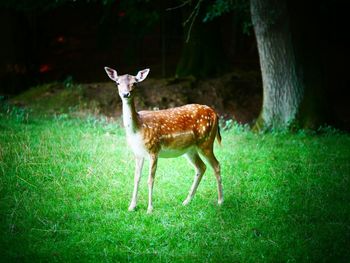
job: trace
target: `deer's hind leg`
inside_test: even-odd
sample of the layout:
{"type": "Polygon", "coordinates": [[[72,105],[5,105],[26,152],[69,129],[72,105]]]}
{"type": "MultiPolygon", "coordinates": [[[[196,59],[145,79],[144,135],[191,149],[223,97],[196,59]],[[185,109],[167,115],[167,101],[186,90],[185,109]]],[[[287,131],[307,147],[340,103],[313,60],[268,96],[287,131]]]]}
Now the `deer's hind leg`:
{"type": "Polygon", "coordinates": [[[207,145],[207,147],[202,147],[200,148],[200,152],[203,156],[208,162],[213,169],[217,181],[218,199],[218,203],[220,206],[223,202],[224,201],[223,196],[222,182],[221,175],[221,171],[220,164],[216,158],[213,152],[213,145],[211,144],[212,145],[207,145]]]}
{"type": "Polygon", "coordinates": [[[206,166],[195,149],[186,154],[186,157],[190,163],[194,166],[195,170],[195,174],[193,183],[191,187],[188,195],[186,199],[184,200],[183,205],[187,205],[192,199],[195,194],[199,184],[201,180],[206,169],[206,166]]]}
{"type": "Polygon", "coordinates": [[[152,197],[153,193],[153,188],[155,175],[157,167],[158,157],[158,156],[153,154],[151,155],[150,156],[149,174],[148,181],[148,186],[149,190],[148,195],[148,204],[147,213],[152,213],[153,209],[152,197]]]}

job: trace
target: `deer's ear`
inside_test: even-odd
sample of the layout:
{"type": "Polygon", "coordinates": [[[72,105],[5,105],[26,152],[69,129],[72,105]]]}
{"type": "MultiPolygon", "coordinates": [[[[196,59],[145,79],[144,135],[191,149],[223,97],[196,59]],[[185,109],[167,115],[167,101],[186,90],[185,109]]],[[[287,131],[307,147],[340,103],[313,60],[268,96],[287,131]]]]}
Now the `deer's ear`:
{"type": "Polygon", "coordinates": [[[113,69],[108,67],[104,67],[105,70],[110,79],[114,81],[117,81],[118,76],[116,71],[113,69]]]}
{"type": "Polygon", "coordinates": [[[137,75],[136,76],[136,81],[139,82],[143,81],[147,76],[150,70],[151,69],[146,69],[139,71],[137,75]]]}

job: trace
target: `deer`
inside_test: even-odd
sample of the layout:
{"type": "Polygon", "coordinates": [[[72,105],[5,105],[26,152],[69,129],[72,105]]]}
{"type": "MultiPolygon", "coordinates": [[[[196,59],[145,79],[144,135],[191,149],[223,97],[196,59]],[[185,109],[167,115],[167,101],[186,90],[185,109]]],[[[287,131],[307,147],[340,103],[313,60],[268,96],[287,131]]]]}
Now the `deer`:
{"type": "Polygon", "coordinates": [[[153,209],[152,199],[154,180],[158,162],[158,158],[175,158],[184,155],[190,163],[194,166],[195,172],[194,180],[187,196],[182,205],[188,205],[193,198],[204,174],[206,170],[206,166],[200,155],[209,163],[213,170],[217,181],[218,199],[218,205],[223,204],[223,192],[220,165],[213,152],[215,137],[221,146],[221,137],[218,122],[218,116],[214,110],[208,106],[197,104],[188,104],[183,106],[160,110],[142,111],[136,112],[134,100],[137,84],[145,80],[150,71],[148,68],[139,71],[136,76],[127,74],[118,76],[117,71],[108,67],[104,67],[105,71],[110,79],[115,82],[122,102],[122,115],[123,123],[126,133],[127,142],[135,157],[134,186],[131,200],[128,210],[132,211],[136,210],[138,190],[144,162],[145,158],[149,160],[148,187],[148,204],[147,213],[152,213],[153,209]]]}

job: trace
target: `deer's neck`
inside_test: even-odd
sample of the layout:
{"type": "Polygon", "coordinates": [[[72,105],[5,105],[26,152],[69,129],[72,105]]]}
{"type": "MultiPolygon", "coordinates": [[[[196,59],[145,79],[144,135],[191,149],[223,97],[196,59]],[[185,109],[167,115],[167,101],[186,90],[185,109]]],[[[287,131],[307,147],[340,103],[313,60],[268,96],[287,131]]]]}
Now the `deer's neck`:
{"type": "Polygon", "coordinates": [[[122,108],[123,112],[123,123],[126,130],[127,134],[132,134],[137,133],[137,132],[139,128],[139,124],[138,115],[135,108],[135,104],[133,99],[128,99],[130,100],[123,100],[123,104],[122,108]]]}

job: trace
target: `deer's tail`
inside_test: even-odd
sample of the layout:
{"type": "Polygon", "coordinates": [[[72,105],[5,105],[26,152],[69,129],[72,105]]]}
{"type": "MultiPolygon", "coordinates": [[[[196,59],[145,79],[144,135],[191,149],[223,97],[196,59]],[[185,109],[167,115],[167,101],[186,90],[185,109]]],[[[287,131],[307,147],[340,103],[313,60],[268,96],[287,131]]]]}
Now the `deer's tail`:
{"type": "Polygon", "coordinates": [[[218,124],[217,129],[216,138],[219,144],[220,145],[221,145],[222,137],[221,139],[220,128],[218,124]]]}

